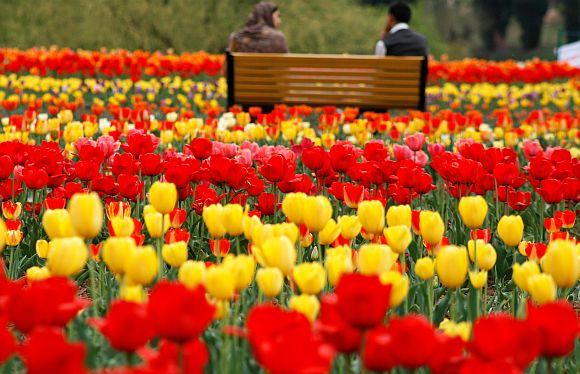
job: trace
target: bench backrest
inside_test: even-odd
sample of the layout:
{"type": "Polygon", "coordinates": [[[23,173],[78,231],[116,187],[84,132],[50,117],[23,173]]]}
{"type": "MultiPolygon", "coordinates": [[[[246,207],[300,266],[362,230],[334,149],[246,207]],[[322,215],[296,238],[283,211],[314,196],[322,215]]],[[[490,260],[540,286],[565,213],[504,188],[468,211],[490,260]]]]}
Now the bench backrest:
{"type": "Polygon", "coordinates": [[[248,106],[256,105],[269,106],[282,103],[292,105],[306,104],[313,106],[331,105],[342,106],[355,106],[364,109],[383,110],[393,108],[411,108],[425,110],[425,87],[427,75],[427,59],[423,57],[395,57],[344,55],[230,53],[226,52],[228,91],[228,104],[248,106]]]}

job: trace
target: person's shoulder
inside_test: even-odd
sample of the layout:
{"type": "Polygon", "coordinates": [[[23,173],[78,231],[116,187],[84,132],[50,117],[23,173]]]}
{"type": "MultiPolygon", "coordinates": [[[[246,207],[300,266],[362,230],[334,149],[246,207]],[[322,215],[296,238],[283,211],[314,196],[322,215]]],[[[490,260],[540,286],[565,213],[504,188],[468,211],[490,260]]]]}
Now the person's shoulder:
{"type": "Polygon", "coordinates": [[[263,33],[264,33],[273,38],[284,38],[285,40],[285,37],[284,33],[277,29],[267,26],[263,28],[263,33]]]}
{"type": "Polygon", "coordinates": [[[418,38],[426,41],[427,39],[424,35],[412,29],[408,29],[418,38]]]}

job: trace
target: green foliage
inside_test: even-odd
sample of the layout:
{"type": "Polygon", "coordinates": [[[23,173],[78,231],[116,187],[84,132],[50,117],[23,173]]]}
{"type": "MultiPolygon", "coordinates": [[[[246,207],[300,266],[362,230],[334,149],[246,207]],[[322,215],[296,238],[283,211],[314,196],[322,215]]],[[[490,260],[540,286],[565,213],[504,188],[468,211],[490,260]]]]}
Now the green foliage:
{"type": "MultiPolygon", "coordinates": [[[[50,0],[43,1],[27,0],[3,0],[0,4],[0,45],[24,48],[55,45],[74,48],[97,49],[102,47],[113,48],[160,50],[171,48],[179,52],[201,50],[218,53],[224,50],[230,33],[241,28],[256,1],[250,0],[50,0]]],[[[385,24],[387,13],[387,6],[366,6],[355,0],[277,0],[283,19],[282,29],[286,35],[292,52],[327,53],[350,53],[371,54],[385,24]]],[[[414,28],[427,35],[432,45],[431,52],[437,55],[444,52],[444,46],[437,37],[432,20],[415,6],[414,28]]]]}

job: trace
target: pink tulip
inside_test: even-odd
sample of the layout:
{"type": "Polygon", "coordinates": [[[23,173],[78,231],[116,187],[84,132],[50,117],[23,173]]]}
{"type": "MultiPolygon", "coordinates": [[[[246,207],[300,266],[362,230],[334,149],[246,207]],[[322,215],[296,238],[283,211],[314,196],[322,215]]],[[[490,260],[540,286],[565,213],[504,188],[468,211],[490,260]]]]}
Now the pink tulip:
{"type": "Polygon", "coordinates": [[[422,132],[418,132],[405,138],[405,143],[411,150],[416,152],[422,148],[425,142],[425,136],[422,132]]]}

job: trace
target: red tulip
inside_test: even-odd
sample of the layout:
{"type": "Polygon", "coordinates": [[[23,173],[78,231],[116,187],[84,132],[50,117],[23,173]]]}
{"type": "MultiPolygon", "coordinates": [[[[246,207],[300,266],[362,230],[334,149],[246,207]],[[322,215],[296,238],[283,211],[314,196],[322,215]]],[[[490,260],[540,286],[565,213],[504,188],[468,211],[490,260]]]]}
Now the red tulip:
{"type": "Polygon", "coordinates": [[[318,147],[313,147],[304,149],[302,153],[302,161],[305,166],[309,169],[315,172],[322,168],[326,159],[328,159],[328,155],[325,150],[321,147],[317,146],[318,147]]]}
{"type": "Polygon", "coordinates": [[[230,240],[226,239],[219,239],[215,240],[210,240],[209,243],[210,249],[212,253],[216,256],[218,256],[218,249],[219,251],[219,256],[222,257],[228,254],[231,246],[231,244],[230,240]]]}
{"type": "Polygon", "coordinates": [[[195,138],[187,147],[196,158],[200,160],[203,160],[210,157],[212,153],[213,145],[212,141],[208,139],[204,138],[195,138]]]}
{"type": "Polygon", "coordinates": [[[345,203],[348,207],[353,208],[357,208],[360,202],[364,200],[365,194],[365,187],[361,185],[357,185],[349,182],[343,184],[343,195],[345,203]]]}
{"type": "Polygon", "coordinates": [[[279,182],[286,179],[291,178],[294,174],[295,168],[295,164],[289,162],[281,155],[277,154],[273,154],[260,168],[259,170],[262,175],[267,180],[272,183],[279,182]]]}
{"type": "Polygon", "coordinates": [[[171,212],[169,216],[172,228],[177,228],[181,227],[186,220],[187,218],[187,211],[183,209],[178,208],[174,208],[172,212],[171,212]]]}
{"type": "Polygon", "coordinates": [[[336,350],[342,353],[349,353],[358,351],[362,337],[360,330],[352,327],[342,318],[337,308],[338,298],[335,294],[330,294],[322,297],[321,304],[320,315],[315,325],[315,329],[320,332],[325,341],[333,345],[336,350]]]}
{"type": "Polygon", "coordinates": [[[134,175],[121,174],[117,177],[119,194],[123,197],[127,199],[135,201],[138,195],[142,201],[143,197],[143,190],[144,182],[140,181],[138,176],[134,175]]]}
{"type": "Polygon", "coordinates": [[[8,329],[6,318],[0,316],[0,366],[9,359],[12,355],[16,353],[17,349],[16,340],[13,335],[8,329]]]}
{"type": "Polygon", "coordinates": [[[536,307],[532,303],[528,303],[528,314],[527,319],[534,328],[538,329],[540,336],[540,354],[544,357],[552,358],[565,356],[569,354],[573,351],[576,339],[579,335],[578,326],[579,319],[572,305],[565,301],[561,300],[555,302],[549,303],[536,307]]]}
{"type": "Polygon", "coordinates": [[[563,193],[562,182],[556,179],[546,179],[541,182],[541,186],[538,192],[546,203],[553,204],[561,202],[563,198],[563,193]]]}
{"type": "Polygon", "coordinates": [[[271,193],[263,193],[259,195],[256,207],[261,213],[261,215],[265,216],[269,216],[275,214],[277,207],[278,202],[277,201],[277,196],[271,193]]]}
{"type": "Polygon", "coordinates": [[[78,312],[86,307],[90,303],[85,299],[77,298],[77,288],[73,281],[67,278],[57,277],[51,277],[44,280],[34,282],[24,287],[16,293],[9,300],[7,307],[7,311],[9,318],[19,330],[25,333],[29,332],[35,328],[42,326],[49,327],[63,327],[72,319],[76,316],[78,312]]]}
{"type": "Polygon", "coordinates": [[[465,359],[462,363],[459,372],[461,374],[479,373],[484,374],[521,374],[522,370],[513,363],[499,360],[493,360],[489,361],[483,360],[476,356],[472,356],[465,359]]]}
{"type": "Polygon", "coordinates": [[[32,166],[26,166],[22,171],[22,178],[24,182],[29,189],[36,190],[41,189],[47,186],[49,179],[47,172],[43,169],[32,166]]]}
{"type": "Polygon", "coordinates": [[[554,168],[551,162],[547,159],[542,156],[539,156],[532,159],[529,163],[528,168],[528,172],[531,178],[540,181],[549,178],[552,173],[554,168]]]}
{"type": "Polygon", "coordinates": [[[464,352],[466,344],[460,337],[450,337],[443,333],[438,333],[436,336],[436,342],[433,354],[431,356],[428,365],[429,368],[433,374],[458,372],[464,358],[464,352]]]}
{"type": "Polygon", "coordinates": [[[6,179],[9,178],[12,173],[14,168],[14,164],[10,156],[6,155],[2,155],[1,157],[0,155],[0,180],[6,179]]]}
{"type": "Polygon", "coordinates": [[[388,158],[389,154],[388,150],[385,145],[382,141],[370,141],[365,144],[363,154],[364,158],[369,161],[374,161],[379,162],[384,160],[388,158]]]}
{"type": "Polygon", "coordinates": [[[517,165],[510,163],[498,163],[494,168],[493,173],[498,185],[509,186],[507,185],[512,185],[519,176],[519,169],[517,165]]]}
{"type": "Polygon", "coordinates": [[[563,211],[556,211],[555,214],[554,218],[561,221],[562,223],[562,227],[567,228],[573,228],[575,223],[576,217],[576,215],[574,211],[570,210],[567,210],[563,211]]]}
{"type": "Polygon", "coordinates": [[[153,332],[147,311],[145,306],[141,304],[120,300],[112,302],[104,319],[94,319],[89,322],[98,329],[107,339],[114,349],[125,352],[134,352],[146,344],[153,336],[153,332]]]}
{"type": "Polygon", "coordinates": [[[136,161],[134,157],[131,153],[125,153],[121,154],[117,153],[112,158],[111,166],[111,170],[114,175],[119,175],[124,174],[131,175],[137,173],[137,168],[136,161]]]}
{"type": "Polygon", "coordinates": [[[149,176],[155,176],[160,174],[162,170],[161,156],[159,154],[149,153],[145,153],[147,154],[142,154],[139,158],[140,167],[142,175],[149,176]]]}
{"type": "Polygon", "coordinates": [[[46,328],[39,328],[30,333],[20,349],[20,356],[22,357],[28,373],[33,374],[64,373],[62,374],[81,374],[87,372],[84,363],[86,352],[85,346],[81,343],[69,343],[61,330],[46,328]]]}
{"type": "Polygon", "coordinates": [[[127,136],[127,143],[121,145],[124,151],[129,153],[138,158],[142,154],[149,153],[153,153],[157,147],[160,141],[154,134],[147,133],[142,130],[131,130],[127,136]]]}
{"type": "Polygon", "coordinates": [[[80,161],[75,164],[75,173],[78,178],[82,181],[88,181],[93,179],[99,174],[99,170],[100,166],[94,162],[88,161],[80,161]]]}
{"type": "Polygon", "coordinates": [[[171,340],[177,343],[183,343],[196,338],[204,331],[211,322],[213,318],[215,310],[214,306],[208,303],[205,294],[205,290],[201,286],[194,290],[190,290],[180,283],[172,283],[165,281],[160,281],[153,289],[150,296],[148,304],[148,311],[156,336],[171,340]]]}
{"type": "Polygon", "coordinates": [[[345,274],[340,279],[335,291],[338,298],[337,304],[337,308],[342,318],[348,323],[357,328],[366,329],[380,324],[388,309],[391,289],[390,285],[383,285],[377,276],[367,276],[360,274],[345,274]]]}
{"type": "Polygon", "coordinates": [[[340,172],[346,172],[356,161],[358,157],[356,148],[351,143],[347,142],[339,142],[332,146],[329,152],[330,159],[332,167],[335,171],[340,172]]]}
{"type": "Polygon", "coordinates": [[[509,190],[507,193],[507,202],[510,207],[511,208],[517,211],[522,211],[526,209],[531,203],[531,192],[523,191],[509,190]]]}
{"type": "Polygon", "coordinates": [[[397,364],[394,357],[388,353],[395,343],[389,333],[388,327],[382,326],[378,326],[368,332],[365,338],[364,350],[362,354],[362,364],[366,369],[378,372],[387,372],[394,368],[397,364]]]}

